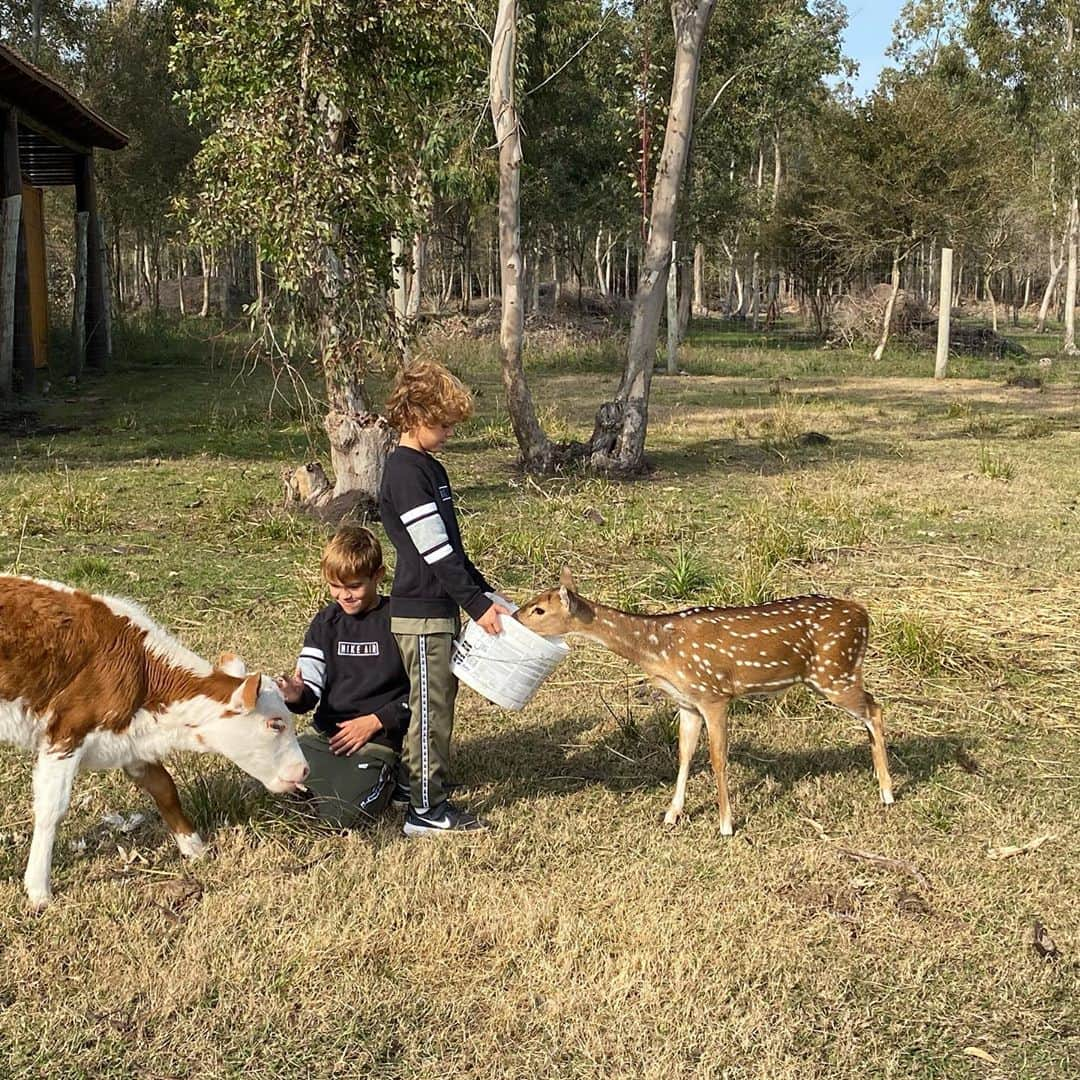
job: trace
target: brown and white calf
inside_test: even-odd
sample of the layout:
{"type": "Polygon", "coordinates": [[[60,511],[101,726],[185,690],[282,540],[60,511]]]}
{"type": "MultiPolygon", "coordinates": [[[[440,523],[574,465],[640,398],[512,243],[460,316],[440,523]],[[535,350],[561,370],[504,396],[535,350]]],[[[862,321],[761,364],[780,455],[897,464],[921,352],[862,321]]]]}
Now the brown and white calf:
{"type": "Polygon", "coordinates": [[[756,606],[734,608],[700,607],[658,615],[635,615],[591,602],[578,595],[570,570],[564,567],[560,587],[540,594],[521,606],[515,616],[522,624],[543,635],[579,634],[636,663],[679,708],[679,770],[675,792],[664,821],[674,826],[683,814],[688,773],[703,721],[706,725],[711,762],[717,787],[721,835],[732,835],[733,827],[727,784],[728,705],[736,697],[780,694],[801,683],[863,723],[870,737],[872,759],[883,803],[893,803],[892,782],[887,763],[882,711],[862,684],[862,664],[868,640],[867,610],[853,600],[815,595],[787,598],[756,606]]]}
{"type": "Polygon", "coordinates": [[[300,787],[308,772],[289,710],[272,678],[247,673],[240,658],[225,653],[216,667],[189,651],[129,601],[78,591],[58,583],[0,574],[0,741],[14,743],[36,754],[33,776],[34,830],[24,884],[31,903],[40,910],[51,899],[50,872],[56,830],[68,809],[74,778],[79,771],[121,768],[152,797],[184,857],[199,857],[206,846],[182,810],[173,780],[159,761],[174,750],[216,751],[277,793],[300,787]]]}

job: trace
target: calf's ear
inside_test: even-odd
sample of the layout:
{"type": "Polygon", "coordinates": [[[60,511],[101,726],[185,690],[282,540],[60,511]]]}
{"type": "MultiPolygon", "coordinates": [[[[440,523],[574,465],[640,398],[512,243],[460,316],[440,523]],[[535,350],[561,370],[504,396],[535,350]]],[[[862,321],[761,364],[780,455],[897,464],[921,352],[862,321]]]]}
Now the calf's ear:
{"type": "Polygon", "coordinates": [[[248,674],[246,665],[242,658],[234,653],[225,651],[220,654],[214,666],[216,670],[235,677],[243,677],[248,674]]]}
{"type": "Polygon", "coordinates": [[[573,591],[577,591],[577,587],[571,570],[568,565],[564,564],[561,569],[560,578],[560,586],[573,591]]]}
{"type": "Polygon", "coordinates": [[[261,681],[261,674],[254,673],[245,677],[230,698],[229,709],[236,713],[249,712],[254,709],[257,699],[261,681]]]}

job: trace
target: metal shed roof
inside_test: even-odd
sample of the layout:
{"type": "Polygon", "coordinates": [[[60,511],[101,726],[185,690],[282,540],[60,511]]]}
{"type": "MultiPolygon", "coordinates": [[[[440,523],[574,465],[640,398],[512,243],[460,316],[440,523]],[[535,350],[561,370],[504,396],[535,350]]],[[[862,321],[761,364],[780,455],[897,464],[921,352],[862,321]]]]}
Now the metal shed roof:
{"type": "MultiPolygon", "coordinates": [[[[17,108],[21,128],[29,129],[41,139],[26,138],[27,151],[37,148],[47,157],[46,146],[51,145],[57,150],[64,146],[67,150],[85,151],[95,146],[116,151],[128,145],[129,137],[83,103],[67,88],[8,47],[0,44],[0,103],[17,108]]],[[[20,137],[20,153],[25,141],[20,137]]],[[[63,158],[71,157],[69,153],[59,155],[63,158]]],[[[50,183],[65,182],[53,178],[50,183]]]]}

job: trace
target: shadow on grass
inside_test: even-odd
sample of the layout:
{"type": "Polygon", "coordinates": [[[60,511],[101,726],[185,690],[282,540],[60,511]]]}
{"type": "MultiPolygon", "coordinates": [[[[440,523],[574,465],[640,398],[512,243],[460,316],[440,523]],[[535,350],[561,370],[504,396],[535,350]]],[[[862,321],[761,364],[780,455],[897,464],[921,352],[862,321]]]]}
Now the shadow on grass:
{"type": "MultiPolygon", "coordinates": [[[[465,741],[455,749],[455,765],[464,785],[491,784],[495,790],[485,802],[485,810],[543,796],[568,795],[598,786],[614,792],[673,790],[677,771],[677,749],[663,738],[657,726],[618,729],[601,739],[583,746],[582,733],[595,727],[595,717],[515,730],[465,741]]],[[[864,772],[871,784],[875,783],[868,740],[838,747],[780,751],[751,739],[733,739],[729,759],[743,777],[732,782],[747,787],[768,777],[776,786],[776,797],[782,796],[806,778],[864,772]]],[[[963,741],[954,735],[934,736],[900,736],[887,743],[898,798],[908,797],[955,760],[963,741]]],[[[706,735],[703,730],[691,774],[709,770],[706,735]]]]}
{"type": "Polygon", "coordinates": [[[743,473],[760,476],[776,476],[813,470],[820,467],[846,463],[895,460],[895,451],[884,443],[863,439],[836,438],[823,450],[783,444],[769,449],[761,441],[727,438],[708,439],[663,450],[649,449],[647,459],[654,468],[666,474],[685,477],[714,475],[718,468],[724,473],[743,473]]]}

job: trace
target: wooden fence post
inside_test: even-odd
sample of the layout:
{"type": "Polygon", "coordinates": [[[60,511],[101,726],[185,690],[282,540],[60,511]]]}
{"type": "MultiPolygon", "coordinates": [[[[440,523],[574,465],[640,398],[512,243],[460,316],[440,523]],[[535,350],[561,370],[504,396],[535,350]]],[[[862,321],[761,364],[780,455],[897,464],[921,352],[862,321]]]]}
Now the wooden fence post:
{"type": "Polygon", "coordinates": [[[946,247],[941,250],[941,268],[939,288],[939,305],[937,347],[935,367],[935,379],[942,379],[946,377],[948,360],[952,295],[952,249],[946,247]]]}

